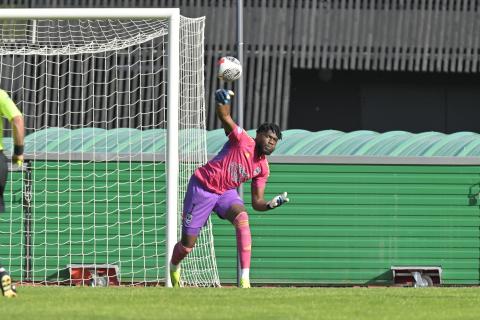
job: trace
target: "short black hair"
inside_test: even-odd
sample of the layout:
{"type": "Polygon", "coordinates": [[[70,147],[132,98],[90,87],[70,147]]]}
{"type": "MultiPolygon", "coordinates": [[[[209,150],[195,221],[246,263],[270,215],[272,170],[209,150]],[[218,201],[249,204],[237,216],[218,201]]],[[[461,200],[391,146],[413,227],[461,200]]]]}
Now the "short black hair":
{"type": "Polygon", "coordinates": [[[274,123],[264,123],[260,125],[256,131],[257,135],[259,133],[264,133],[270,131],[274,132],[280,141],[282,138],[282,134],[280,129],[278,125],[274,123]]]}

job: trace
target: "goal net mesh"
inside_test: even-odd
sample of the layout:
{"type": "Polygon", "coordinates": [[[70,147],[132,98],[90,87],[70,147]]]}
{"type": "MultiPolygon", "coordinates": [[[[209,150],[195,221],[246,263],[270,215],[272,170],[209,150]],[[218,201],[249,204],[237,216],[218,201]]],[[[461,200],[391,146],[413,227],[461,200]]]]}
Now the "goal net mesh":
{"type": "MultiPolygon", "coordinates": [[[[1,264],[10,271],[15,279],[24,282],[55,284],[81,284],[106,274],[110,283],[131,284],[154,284],[164,282],[166,266],[166,167],[167,124],[168,52],[168,19],[128,20],[105,19],[53,20],[26,20],[0,20],[0,87],[10,95],[24,115],[27,136],[25,140],[26,160],[23,172],[12,169],[5,194],[7,211],[0,216],[0,244],[1,264]],[[73,267],[90,269],[80,275],[73,267]],[[116,269],[115,276],[101,268],[116,269]]],[[[182,17],[180,24],[180,55],[179,158],[178,223],[180,227],[183,198],[189,178],[194,169],[206,161],[204,82],[204,18],[192,19],[182,17]]],[[[219,286],[210,220],[200,235],[196,248],[182,264],[184,284],[192,286],[219,286]]],[[[8,157],[13,149],[9,124],[5,123],[4,148],[8,157]]]]}

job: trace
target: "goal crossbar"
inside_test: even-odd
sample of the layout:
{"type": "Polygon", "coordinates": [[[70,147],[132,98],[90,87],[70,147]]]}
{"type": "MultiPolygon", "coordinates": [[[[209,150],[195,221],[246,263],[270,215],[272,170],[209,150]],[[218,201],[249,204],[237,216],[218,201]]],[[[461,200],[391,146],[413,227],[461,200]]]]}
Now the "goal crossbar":
{"type": "Polygon", "coordinates": [[[141,19],[168,18],[175,17],[179,18],[180,14],[180,8],[94,8],[76,8],[73,10],[70,8],[46,8],[24,9],[7,9],[9,8],[0,10],[0,18],[13,20],[24,19],[103,19],[107,18],[124,19],[132,19],[130,18],[141,19]]]}

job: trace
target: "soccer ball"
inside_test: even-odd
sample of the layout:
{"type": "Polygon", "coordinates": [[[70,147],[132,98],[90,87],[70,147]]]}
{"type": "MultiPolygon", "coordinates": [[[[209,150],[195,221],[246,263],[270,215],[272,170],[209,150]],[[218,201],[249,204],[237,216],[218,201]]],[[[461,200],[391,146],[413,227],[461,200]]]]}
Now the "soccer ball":
{"type": "Polygon", "coordinates": [[[218,64],[218,77],[224,81],[229,82],[235,81],[235,80],[239,79],[242,73],[242,66],[239,60],[234,57],[228,56],[219,59],[218,64]]]}

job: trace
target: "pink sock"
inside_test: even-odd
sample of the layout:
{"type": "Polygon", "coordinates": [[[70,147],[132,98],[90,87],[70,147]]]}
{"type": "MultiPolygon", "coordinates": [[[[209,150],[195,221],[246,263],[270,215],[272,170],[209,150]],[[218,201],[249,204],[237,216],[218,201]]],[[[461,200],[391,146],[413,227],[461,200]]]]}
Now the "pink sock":
{"type": "Polygon", "coordinates": [[[180,243],[182,242],[178,242],[174,247],[173,254],[172,253],[171,263],[174,265],[178,265],[192,250],[192,248],[185,247],[180,243]]]}
{"type": "Polygon", "coordinates": [[[234,225],[236,229],[237,246],[240,257],[240,264],[242,269],[250,269],[251,255],[251,234],[249,224],[248,215],[246,212],[242,212],[238,214],[234,221],[234,225]]]}

